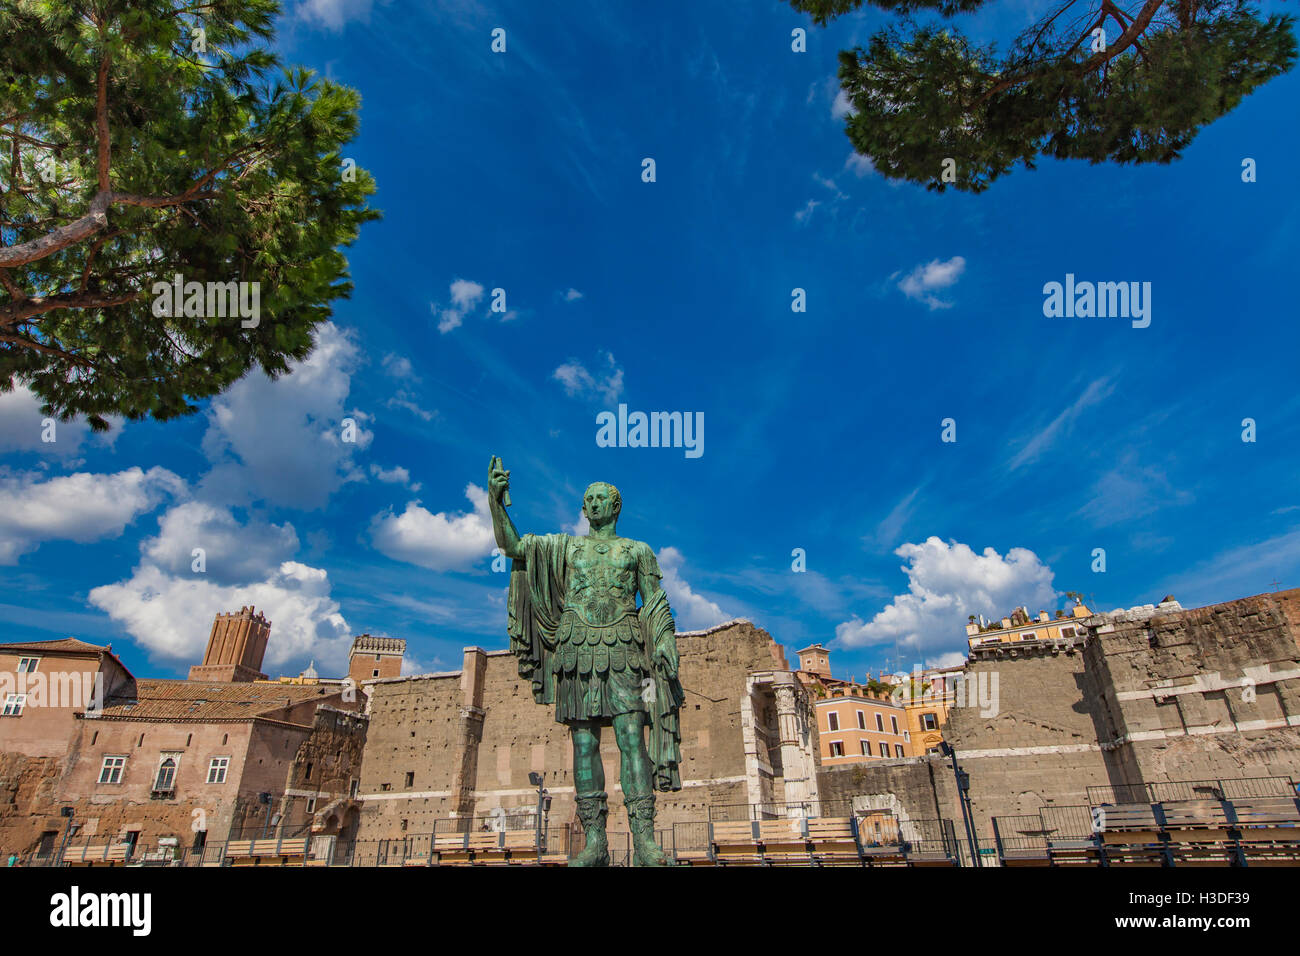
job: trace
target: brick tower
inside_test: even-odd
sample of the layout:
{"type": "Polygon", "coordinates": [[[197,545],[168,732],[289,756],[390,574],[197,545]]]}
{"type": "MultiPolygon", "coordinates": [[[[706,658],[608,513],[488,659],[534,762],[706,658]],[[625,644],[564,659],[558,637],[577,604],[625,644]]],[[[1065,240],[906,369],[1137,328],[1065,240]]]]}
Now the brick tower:
{"type": "Polygon", "coordinates": [[[248,682],[267,679],[261,668],[272,624],[251,605],[235,613],[216,614],[202,664],[190,667],[189,680],[201,681],[248,682]]]}
{"type": "Polygon", "coordinates": [[[406,643],[404,639],[372,636],[367,633],[355,638],[349,654],[349,678],[358,683],[369,679],[397,677],[401,675],[401,669],[406,643]]]}

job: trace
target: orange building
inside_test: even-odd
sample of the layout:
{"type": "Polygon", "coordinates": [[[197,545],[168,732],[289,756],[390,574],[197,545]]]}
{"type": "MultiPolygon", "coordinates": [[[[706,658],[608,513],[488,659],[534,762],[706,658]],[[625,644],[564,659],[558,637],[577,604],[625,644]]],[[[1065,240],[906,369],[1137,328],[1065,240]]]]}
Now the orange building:
{"type": "Polygon", "coordinates": [[[798,651],[800,667],[794,674],[810,692],[814,703],[822,765],[829,766],[879,759],[912,757],[911,738],[906,709],[893,701],[887,687],[871,682],[863,683],[831,677],[829,651],[819,643],[798,651]]]}

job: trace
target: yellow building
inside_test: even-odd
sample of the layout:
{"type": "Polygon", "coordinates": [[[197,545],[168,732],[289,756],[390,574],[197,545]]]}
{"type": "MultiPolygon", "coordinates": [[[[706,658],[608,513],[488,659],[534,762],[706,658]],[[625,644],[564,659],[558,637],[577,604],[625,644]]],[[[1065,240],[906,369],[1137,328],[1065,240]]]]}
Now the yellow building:
{"type": "Polygon", "coordinates": [[[1083,628],[1078,625],[1081,620],[1091,616],[1093,612],[1077,599],[1075,605],[1068,610],[1057,610],[1055,618],[1050,617],[1047,611],[1041,611],[1036,619],[1031,619],[1025,607],[1017,608],[1010,617],[1003,617],[1000,622],[971,621],[966,627],[970,648],[1021,641],[1069,639],[1082,636],[1083,628]]]}

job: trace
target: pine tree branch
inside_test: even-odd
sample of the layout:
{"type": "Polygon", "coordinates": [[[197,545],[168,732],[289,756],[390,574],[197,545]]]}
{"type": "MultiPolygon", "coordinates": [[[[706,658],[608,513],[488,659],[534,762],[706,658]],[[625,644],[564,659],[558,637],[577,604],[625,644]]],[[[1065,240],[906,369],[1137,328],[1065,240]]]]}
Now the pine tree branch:
{"type": "Polygon", "coordinates": [[[23,301],[0,307],[0,329],[11,330],[25,320],[62,308],[106,308],[125,304],[134,300],[140,295],[139,291],[114,297],[102,297],[98,293],[79,292],[60,293],[49,296],[30,297],[23,301]]]}

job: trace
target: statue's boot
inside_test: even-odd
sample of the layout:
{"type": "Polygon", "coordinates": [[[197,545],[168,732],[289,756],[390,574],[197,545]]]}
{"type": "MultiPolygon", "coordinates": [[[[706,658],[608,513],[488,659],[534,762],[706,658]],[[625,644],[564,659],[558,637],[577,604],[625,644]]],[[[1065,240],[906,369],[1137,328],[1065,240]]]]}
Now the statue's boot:
{"type": "Polygon", "coordinates": [[[654,814],[655,796],[651,795],[629,797],[625,800],[632,834],[635,866],[672,866],[676,864],[662,850],[655,841],[654,832],[654,814]]]}
{"type": "Polygon", "coordinates": [[[586,837],[586,844],[583,850],[569,861],[568,866],[581,867],[608,867],[610,862],[606,832],[607,806],[607,794],[602,791],[597,793],[578,795],[576,799],[577,813],[586,837]]]}

